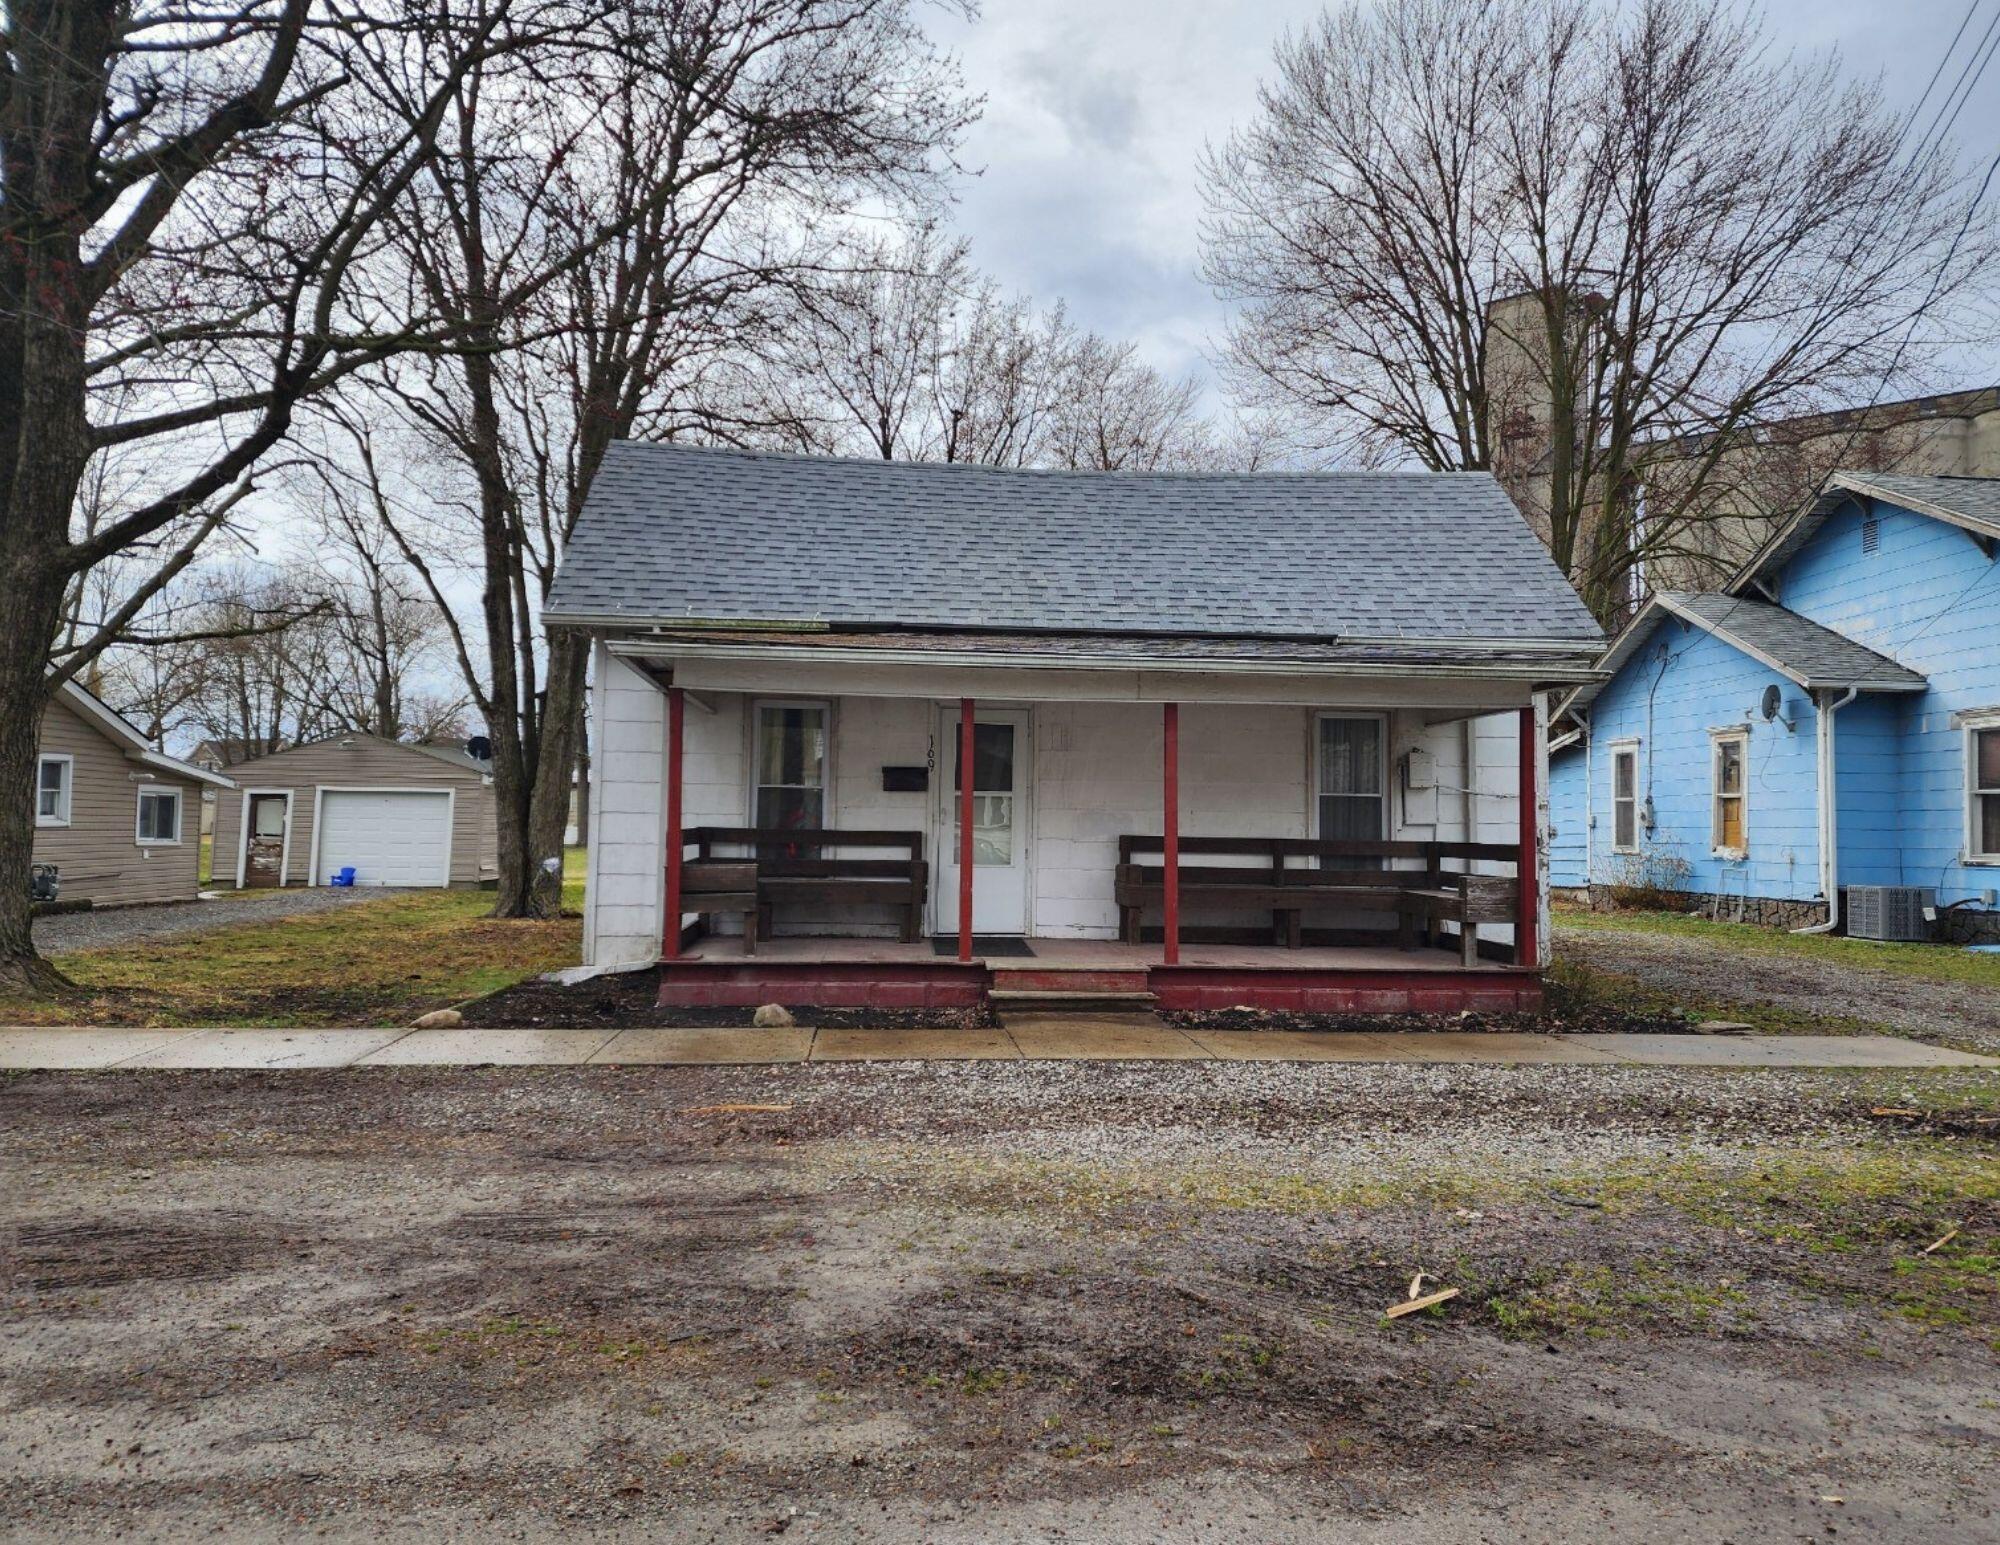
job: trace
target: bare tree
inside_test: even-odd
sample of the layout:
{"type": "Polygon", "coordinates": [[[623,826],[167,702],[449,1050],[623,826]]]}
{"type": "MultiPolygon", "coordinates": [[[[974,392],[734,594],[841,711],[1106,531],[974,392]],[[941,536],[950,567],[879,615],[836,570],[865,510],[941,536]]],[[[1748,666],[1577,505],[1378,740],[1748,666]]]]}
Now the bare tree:
{"type": "Polygon", "coordinates": [[[1075,328],[1061,304],[1041,312],[1024,298],[1008,298],[972,268],[964,242],[943,244],[926,228],[901,241],[875,244],[858,255],[851,271],[798,291],[796,306],[770,357],[759,361],[777,439],[805,450],[907,459],[1116,471],[1185,467],[1213,462],[1217,450],[1192,377],[1173,382],[1139,359],[1136,347],[1075,328]]]}
{"type": "Polygon", "coordinates": [[[298,406],[359,365],[436,337],[423,318],[371,287],[370,236],[423,163],[449,93],[472,63],[521,45],[525,36],[503,1],[476,18],[428,17],[422,29],[432,84],[422,109],[392,122],[348,115],[355,64],[418,47],[411,22],[311,0],[249,0],[198,8],[133,0],[15,0],[0,40],[0,396],[0,802],[0,984],[42,992],[65,984],[33,951],[26,880],[33,844],[32,769],[42,711],[55,684],[87,666],[194,557],[289,430],[298,406]],[[50,666],[79,578],[109,559],[143,552],[154,569],[98,628],[50,666]],[[93,522],[78,522],[79,494],[100,459],[133,473],[121,498],[93,522]]]}
{"type": "MultiPolygon", "coordinates": [[[[968,114],[951,67],[923,40],[905,0],[654,0],[571,36],[571,52],[534,69],[473,72],[449,103],[448,128],[395,221],[396,253],[427,305],[453,317],[462,348],[423,367],[385,372],[375,383],[453,473],[453,491],[438,503],[447,527],[455,505],[480,555],[482,637],[454,634],[466,681],[492,741],[499,825],[496,916],[551,915],[560,904],[559,879],[544,867],[560,850],[581,721],[587,655],[583,639],[565,632],[543,640],[537,611],[610,440],[637,432],[669,432],[727,321],[746,317],[748,299],[814,264],[815,228],[869,194],[903,200],[928,193],[937,154],[953,144],[968,114]]],[[[442,604],[445,585],[420,533],[395,520],[406,553],[442,604]]],[[[412,111],[417,96],[388,76],[374,83],[389,111],[412,111]]]]}
{"type": "Polygon", "coordinates": [[[1343,8],[1281,46],[1255,120],[1204,160],[1206,277],[1242,306],[1225,349],[1232,384],[1245,400],[1294,415],[1309,440],[1361,458],[1498,471],[1601,617],[1617,615],[1636,565],[1700,545],[1690,530],[1714,518],[1718,472],[1764,419],[1877,396],[1917,378],[1929,337],[1963,337],[1963,310],[1990,269],[1991,229],[1949,146],[1911,139],[1876,87],[1848,82],[1837,59],[1774,57],[1756,19],[1721,0],[1649,0],[1626,10],[1595,0],[1412,0],[1408,5],[1343,8]]]}

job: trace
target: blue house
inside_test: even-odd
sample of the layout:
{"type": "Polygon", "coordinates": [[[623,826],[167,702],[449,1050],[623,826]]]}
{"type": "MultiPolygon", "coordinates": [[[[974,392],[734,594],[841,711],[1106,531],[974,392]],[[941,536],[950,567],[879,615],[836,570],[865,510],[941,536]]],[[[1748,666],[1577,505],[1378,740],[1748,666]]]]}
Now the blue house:
{"type": "Polygon", "coordinates": [[[1913,887],[1922,897],[1862,895],[1872,905],[1931,906],[1948,938],[2000,938],[2000,479],[1837,473],[1722,591],[1656,593],[1599,661],[1607,677],[1563,702],[1551,748],[1551,884],[1683,894],[1720,916],[1806,928],[1841,927],[1849,887],[1913,887]]]}

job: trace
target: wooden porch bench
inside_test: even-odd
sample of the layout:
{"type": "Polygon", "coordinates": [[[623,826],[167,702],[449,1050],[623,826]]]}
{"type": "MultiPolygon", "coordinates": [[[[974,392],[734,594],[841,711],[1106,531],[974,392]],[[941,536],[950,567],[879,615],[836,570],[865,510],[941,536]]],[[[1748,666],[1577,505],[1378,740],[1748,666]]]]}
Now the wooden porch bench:
{"type": "Polygon", "coordinates": [[[793,829],[696,827],[685,834],[703,861],[716,857],[716,849],[747,849],[754,858],[758,932],[767,939],[772,937],[775,910],[780,906],[802,903],[885,906],[901,911],[900,935],[904,943],[921,938],[928,877],[921,832],[852,830],[825,828],[793,829]],[[900,850],[906,857],[838,857],[841,849],[900,850]]]}
{"type": "MultiPolygon", "coordinates": [[[[1447,871],[1446,862],[1519,861],[1515,849],[1491,843],[1184,837],[1180,839],[1180,906],[1184,917],[1192,911],[1269,911],[1273,943],[1300,948],[1304,913],[1331,909],[1394,912],[1400,947],[1414,950],[1419,925],[1432,940],[1446,921],[1461,926],[1461,949],[1468,964],[1477,958],[1477,925],[1513,921],[1515,881],[1509,877],[1476,876],[1447,871]]],[[[1142,908],[1165,904],[1164,838],[1128,834],[1120,837],[1115,889],[1122,940],[1139,943],[1142,908]]]]}

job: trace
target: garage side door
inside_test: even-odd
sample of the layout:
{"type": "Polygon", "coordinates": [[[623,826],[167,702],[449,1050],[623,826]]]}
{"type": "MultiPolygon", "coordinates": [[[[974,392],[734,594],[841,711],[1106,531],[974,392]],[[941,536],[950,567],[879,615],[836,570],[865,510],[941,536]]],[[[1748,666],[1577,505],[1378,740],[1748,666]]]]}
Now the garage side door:
{"type": "Polygon", "coordinates": [[[321,795],[316,884],[323,885],[341,868],[353,866],[357,886],[444,886],[448,880],[451,830],[449,794],[445,791],[399,790],[395,791],[326,791],[321,795]]]}

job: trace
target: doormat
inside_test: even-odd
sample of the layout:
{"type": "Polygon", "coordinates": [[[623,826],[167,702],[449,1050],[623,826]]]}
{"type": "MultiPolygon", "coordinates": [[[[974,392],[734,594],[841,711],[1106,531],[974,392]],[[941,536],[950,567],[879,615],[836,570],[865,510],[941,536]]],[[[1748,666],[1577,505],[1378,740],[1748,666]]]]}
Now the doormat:
{"type": "MultiPolygon", "coordinates": [[[[1010,958],[1033,958],[1034,952],[1026,939],[1010,936],[973,935],[972,948],[975,956],[1010,958]]],[[[934,953],[939,956],[957,957],[958,949],[957,935],[937,935],[932,938],[934,953]]]]}

